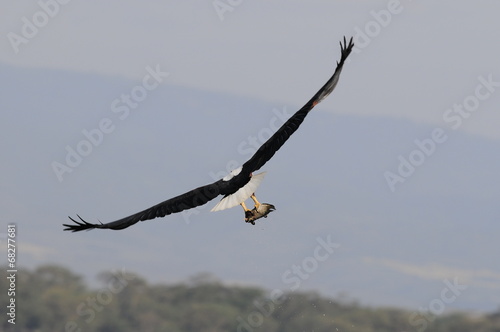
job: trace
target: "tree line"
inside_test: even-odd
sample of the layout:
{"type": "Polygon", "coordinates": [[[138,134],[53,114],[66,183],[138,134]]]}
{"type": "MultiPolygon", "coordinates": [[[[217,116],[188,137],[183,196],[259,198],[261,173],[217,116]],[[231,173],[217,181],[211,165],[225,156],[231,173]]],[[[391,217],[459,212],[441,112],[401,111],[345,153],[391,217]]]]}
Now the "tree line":
{"type": "MultiPolygon", "coordinates": [[[[314,292],[276,292],[257,287],[227,286],[208,274],[199,274],[182,283],[170,285],[160,284],[150,284],[142,277],[123,271],[104,272],[97,275],[102,287],[94,290],[85,284],[82,277],[61,266],[45,265],[32,270],[19,269],[16,276],[15,309],[15,324],[9,323],[8,308],[10,299],[6,296],[0,296],[0,304],[4,313],[0,326],[2,331],[76,331],[105,332],[118,331],[219,332],[224,331],[251,332],[255,331],[274,332],[313,331],[318,332],[345,331],[368,332],[408,331],[451,332],[500,332],[500,311],[479,316],[465,313],[444,314],[437,316],[421,316],[428,324],[415,324],[415,313],[401,309],[364,307],[353,301],[324,297],[314,292]]],[[[4,276],[0,281],[0,288],[4,293],[9,287],[9,280],[4,276]]]]}

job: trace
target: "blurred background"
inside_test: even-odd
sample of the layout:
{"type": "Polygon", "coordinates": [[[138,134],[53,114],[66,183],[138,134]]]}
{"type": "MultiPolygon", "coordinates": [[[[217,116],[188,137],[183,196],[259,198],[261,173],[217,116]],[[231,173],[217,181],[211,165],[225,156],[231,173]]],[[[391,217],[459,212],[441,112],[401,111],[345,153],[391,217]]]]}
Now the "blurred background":
{"type": "MultiPolygon", "coordinates": [[[[152,284],[181,284],[202,272],[214,276],[223,284],[263,288],[269,297],[274,289],[285,293],[314,291],[328,298],[348,299],[369,307],[398,307],[408,311],[441,314],[458,310],[481,315],[496,311],[500,305],[499,216],[500,78],[498,34],[500,3],[490,1],[277,1],[262,3],[223,0],[184,2],[142,1],[63,1],[13,2],[1,0],[0,17],[0,135],[2,179],[0,241],[7,243],[7,224],[17,224],[18,270],[33,273],[41,266],[54,265],[69,269],[91,288],[103,287],[96,276],[105,271],[125,271],[137,274],[152,284]],[[256,194],[262,201],[274,204],[278,210],[253,226],[244,223],[241,208],[209,213],[216,201],[187,212],[141,223],[121,231],[98,230],[76,233],[63,232],[62,224],[78,214],[90,222],[117,220],[198,186],[217,180],[246,161],[259,146],[327,81],[340,58],[340,39],[353,36],[356,46],[344,68],[337,89],[310,114],[302,126],[263,169],[268,175],[256,194]]],[[[1,255],[0,263],[7,263],[7,254],[1,255]]]]}

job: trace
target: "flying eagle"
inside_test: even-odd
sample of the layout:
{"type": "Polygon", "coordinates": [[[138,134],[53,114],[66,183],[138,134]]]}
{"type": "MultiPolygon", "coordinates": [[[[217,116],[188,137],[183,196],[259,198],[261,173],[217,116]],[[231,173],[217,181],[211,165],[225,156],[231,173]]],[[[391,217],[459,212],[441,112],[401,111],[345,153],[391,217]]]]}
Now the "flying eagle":
{"type": "Polygon", "coordinates": [[[288,139],[299,127],[307,115],[314,107],[331,93],[338,82],[342,68],[354,45],[351,37],[348,45],[344,36],[343,43],[340,41],[341,51],[341,58],[332,76],[316,94],[299,110],[289,119],[266,141],[247,162],[223,178],[213,183],[195,189],[160,203],[142,211],[121,219],[107,223],[93,224],[83,220],[78,214],[79,221],[69,217],[75,224],[63,224],[66,230],[75,232],[95,228],[104,229],[121,230],[142,221],[161,217],[203,205],[220,195],[224,196],[221,200],[211,211],[218,211],[241,205],[245,212],[245,221],[254,224],[257,219],[265,217],[276,208],[273,205],[259,202],[254,193],[263,179],[265,173],[253,174],[272,158],[288,139]],[[243,201],[250,198],[255,202],[252,210],[248,209],[243,201]]]}

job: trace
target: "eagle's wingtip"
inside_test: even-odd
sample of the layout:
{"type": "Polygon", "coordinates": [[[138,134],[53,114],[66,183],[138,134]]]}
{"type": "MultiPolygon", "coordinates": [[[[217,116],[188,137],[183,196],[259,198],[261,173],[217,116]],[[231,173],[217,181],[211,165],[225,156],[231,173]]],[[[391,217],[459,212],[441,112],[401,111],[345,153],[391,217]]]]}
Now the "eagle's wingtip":
{"type": "Polygon", "coordinates": [[[75,224],[62,224],[65,228],[62,230],[67,231],[76,232],[84,230],[88,230],[96,228],[98,228],[99,225],[92,224],[88,222],[83,219],[77,214],[77,217],[81,220],[79,221],[76,220],[70,216],[67,217],[75,224]]]}

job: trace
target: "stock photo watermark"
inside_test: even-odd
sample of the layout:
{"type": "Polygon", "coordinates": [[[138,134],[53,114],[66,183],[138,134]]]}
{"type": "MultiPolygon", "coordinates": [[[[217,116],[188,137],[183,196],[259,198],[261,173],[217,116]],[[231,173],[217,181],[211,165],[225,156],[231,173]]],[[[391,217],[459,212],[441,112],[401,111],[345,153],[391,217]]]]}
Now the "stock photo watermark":
{"type": "MultiPolygon", "coordinates": [[[[83,129],[81,132],[83,138],[73,146],[67,145],[65,148],[66,154],[63,162],[53,161],[51,164],[52,169],[59,182],[63,182],[65,174],[69,174],[83,162],[84,158],[89,156],[95,148],[103,143],[105,136],[113,132],[116,128],[116,121],[108,117],[101,118],[95,127],[90,129],[83,129]]],[[[130,116],[132,110],[137,109],[141,102],[145,100],[149,94],[159,86],[170,73],[161,70],[159,64],[154,67],[148,66],[145,69],[146,73],[139,85],[132,87],[129,93],[122,93],[119,98],[114,99],[110,105],[110,111],[122,121],[126,119],[130,116]]]]}
{"type": "MultiPolygon", "coordinates": [[[[7,285],[8,288],[5,291],[8,298],[6,308],[7,322],[10,324],[15,325],[16,323],[17,301],[16,303],[17,281],[17,250],[18,246],[17,235],[17,225],[13,223],[7,224],[7,232],[5,237],[7,246],[7,262],[6,279],[8,280],[7,285]]],[[[1,234],[3,239],[5,234],[1,234]]]]}
{"type": "MultiPolygon", "coordinates": [[[[397,157],[398,165],[394,171],[385,171],[383,175],[391,192],[396,192],[396,184],[403,183],[437,151],[439,146],[448,140],[448,136],[445,129],[436,126],[432,131],[429,137],[422,139],[414,139],[415,148],[405,155],[400,155],[397,157]]],[[[473,93],[465,97],[461,103],[456,103],[451,107],[444,111],[442,118],[445,123],[450,126],[452,130],[458,130],[462,125],[465,119],[467,119],[480,108],[481,102],[488,100],[500,86],[500,82],[494,80],[493,75],[489,73],[488,77],[480,76],[476,79],[480,82],[476,86],[473,93]]]]}
{"type": "Polygon", "coordinates": [[[21,19],[21,25],[19,33],[11,32],[7,33],[7,38],[15,54],[19,53],[21,45],[26,45],[39,34],[40,30],[44,28],[47,24],[59,14],[64,5],[68,4],[71,0],[38,0],[37,4],[39,8],[36,12],[28,17],[24,16],[21,19]]]}
{"type": "MultiPolygon", "coordinates": [[[[295,291],[301,286],[302,282],[310,278],[311,275],[317,271],[321,262],[325,262],[341,245],[331,241],[331,235],[324,237],[316,237],[317,244],[313,251],[313,254],[304,258],[299,264],[294,264],[288,269],[283,272],[281,276],[281,281],[288,287],[288,291],[295,291]]],[[[271,316],[279,305],[283,304],[285,300],[284,296],[285,292],[281,289],[273,289],[265,300],[260,301],[255,300],[252,305],[256,308],[245,317],[238,316],[236,319],[238,323],[236,330],[238,332],[252,332],[256,329],[260,328],[264,322],[265,318],[271,316]]]]}
{"type": "Polygon", "coordinates": [[[443,280],[444,286],[441,291],[439,296],[429,301],[428,305],[424,307],[421,307],[410,315],[409,322],[418,332],[424,332],[428,327],[439,315],[443,314],[447,306],[448,305],[454,303],[457,299],[468,287],[467,285],[459,283],[458,277],[456,277],[451,281],[447,279],[443,280]]]}
{"type": "Polygon", "coordinates": [[[226,13],[230,13],[232,12],[245,1],[243,0],[214,0],[212,3],[214,9],[218,16],[220,20],[220,21],[224,21],[226,13]]]}
{"type": "MultiPolygon", "coordinates": [[[[123,269],[118,273],[114,273],[112,277],[107,283],[107,285],[98,291],[95,296],[89,297],[78,305],[76,309],[76,313],[86,325],[84,326],[91,324],[95,319],[98,313],[102,312],[105,306],[109,305],[114,300],[115,296],[124,290],[131,280],[136,279],[135,275],[127,273],[123,269]]],[[[81,327],[81,322],[72,320],[65,323],[65,332],[79,332],[87,330],[81,327]]]]}
{"type": "Polygon", "coordinates": [[[400,0],[390,0],[384,9],[370,11],[370,15],[373,19],[365,23],[363,27],[356,26],[354,29],[354,35],[353,39],[355,45],[352,50],[356,53],[360,53],[361,50],[369,46],[373,39],[380,35],[381,31],[389,26],[392,21],[394,16],[403,13],[404,7],[400,0]]]}

